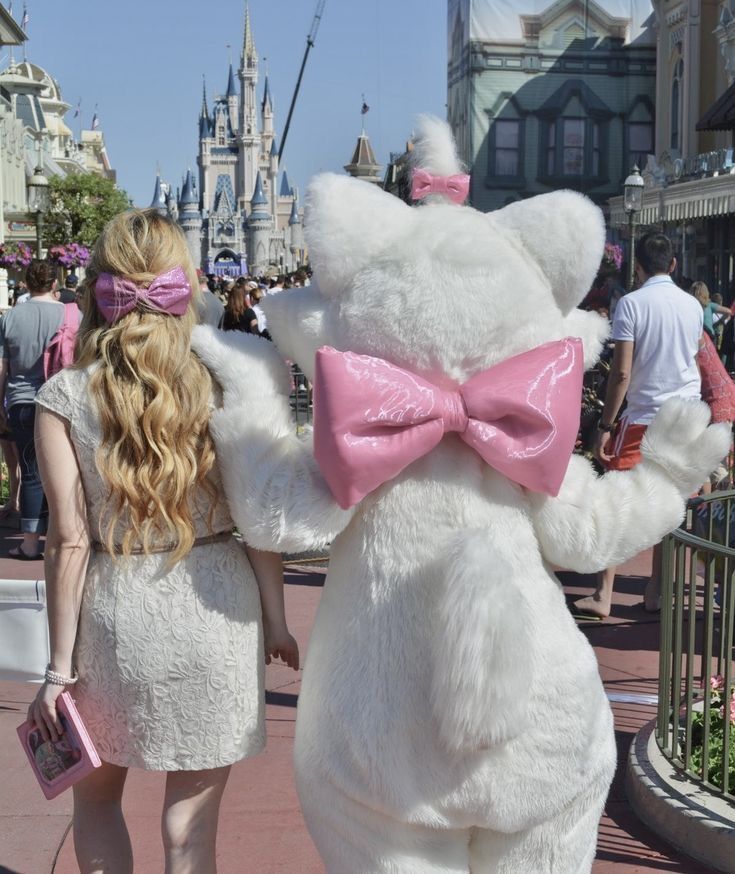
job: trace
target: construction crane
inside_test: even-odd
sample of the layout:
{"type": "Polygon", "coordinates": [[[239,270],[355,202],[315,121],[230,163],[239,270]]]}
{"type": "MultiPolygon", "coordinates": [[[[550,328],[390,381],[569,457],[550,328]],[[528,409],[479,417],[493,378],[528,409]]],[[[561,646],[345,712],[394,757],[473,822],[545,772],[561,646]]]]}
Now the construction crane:
{"type": "Polygon", "coordinates": [[[326,0],[318,0],[315,13],[309,33],[307,37],[307,43],[298,77],[284,129],[279,152],[279,165],[281,163],[292,116],[298,95],[305,67],[310,50],[314,46],[316,37],[320,24],[326,0]]]}

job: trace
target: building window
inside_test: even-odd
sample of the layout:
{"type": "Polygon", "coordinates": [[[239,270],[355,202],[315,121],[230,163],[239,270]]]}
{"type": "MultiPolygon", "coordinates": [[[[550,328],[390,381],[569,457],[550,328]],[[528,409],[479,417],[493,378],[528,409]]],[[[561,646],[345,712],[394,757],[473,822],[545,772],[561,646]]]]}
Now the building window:
{"type": "Polygon", "coordinates": [[[648,155],[654,154],[654,125],[650,122],[631,122],[628,126],[628,151],[629,157],[628,164],[632,167],[635,163],[640,169],[644,169],[647,163],[648,155]]]}
{"type": "Polygon", "coordinates": [[[548,134],[546,154],[546,174],[551,177],[575,177],[586,176],[599,177],[601,173],[601,139],[600,124],[590,119],[561,117],[547,127],[548,134]]]}
{"type": "Polygon", "coordinates": [[[487,184],[494,188],[506,188],[519,189],[525,187],[525,131],[526,123],[525,112],[511,94],[501,94],[495,106],[487,110],[489,121],[487,144],[487,184]]]}
{"type": "Polygon", "coordinates": [[[494,176],[518,176],[520,172],[520,153],[521,139],[520,134],[521,120],[496,120],[493,125],[495,141],[494,157],[492,170],[494,176]]]}
{"type": "Polygon", "coordinates": [[[671,131],[670,144],[672,149],[680,150],[681,146],[680,128],[681,116],[682,83],[684,68],[683,61],[680,57],[674,67],[671,94],[671,131]]]}

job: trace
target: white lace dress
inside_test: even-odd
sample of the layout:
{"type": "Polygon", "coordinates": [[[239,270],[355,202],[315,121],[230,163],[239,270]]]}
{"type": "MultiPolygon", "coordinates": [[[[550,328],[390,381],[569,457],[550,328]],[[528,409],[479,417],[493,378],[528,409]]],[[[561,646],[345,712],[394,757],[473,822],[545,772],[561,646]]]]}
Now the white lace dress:
{"type": "MultiPolygon", "coordinates": [[[[168,554],[134,555],[126,559],[92,551],[86,576],[75,653],[79,680],[74,690],[77,707],[104,762],[153,770],[199,770],[227,765],[261,750],[265,742],[264,705],[264,666],[260,603],[256,580],[241,544],[231,539],[196,547],[170,570],[166,569],[168,554]]],[[[65,370],[49,380],[40,390],[35,401],[68,419],[82,477],[92,538],[98,538],[100,520],[106,516],[106,490],[94,460],[101,438],[99,420],[87,391],[89,370],[65,370]]],[[[210,500],[203,491],[194,502],[197,537],[233,529],[218,473],[213,479],[219,494],[211,532],[206,523],[210,500]]]]}

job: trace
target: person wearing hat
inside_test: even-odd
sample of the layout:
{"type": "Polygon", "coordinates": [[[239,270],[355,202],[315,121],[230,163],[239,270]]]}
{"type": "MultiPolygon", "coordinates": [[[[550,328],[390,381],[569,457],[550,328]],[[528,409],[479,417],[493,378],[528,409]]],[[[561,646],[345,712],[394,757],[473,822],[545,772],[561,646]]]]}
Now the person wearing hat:
{"type": "Polygon", "coordinates": [[[64,287],[59,291],[58,300],[62,303],[66,304],[71,303],[76,303],[77,299],[76,295],[78,283],[78,278],[75,273],[71,273],[66,277],[64,287]]]}

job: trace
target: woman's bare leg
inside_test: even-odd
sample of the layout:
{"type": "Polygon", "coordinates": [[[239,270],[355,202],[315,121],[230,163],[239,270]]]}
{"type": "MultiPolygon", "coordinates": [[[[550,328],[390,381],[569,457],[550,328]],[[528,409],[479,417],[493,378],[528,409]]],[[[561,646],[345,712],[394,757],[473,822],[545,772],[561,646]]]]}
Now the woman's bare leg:
{"type": "Polygon", "coordinates": [[[216,840],[220,803],[230,771],[229,766],[207,770],[170,772],[167,776],[166,789],[162,819],[162,832],[166,862],[164,874],[216,874],[216,840]]]}
{"type": "Polygon", "coordinates": [[[123,818],[121,804],[122,794],[128,770],[108,763],[103,765],[73,787],[74,797],[73,831],[75,851],[81,874],[131,874],[133,867],[132,849],[126,825],[123,818]]]}

